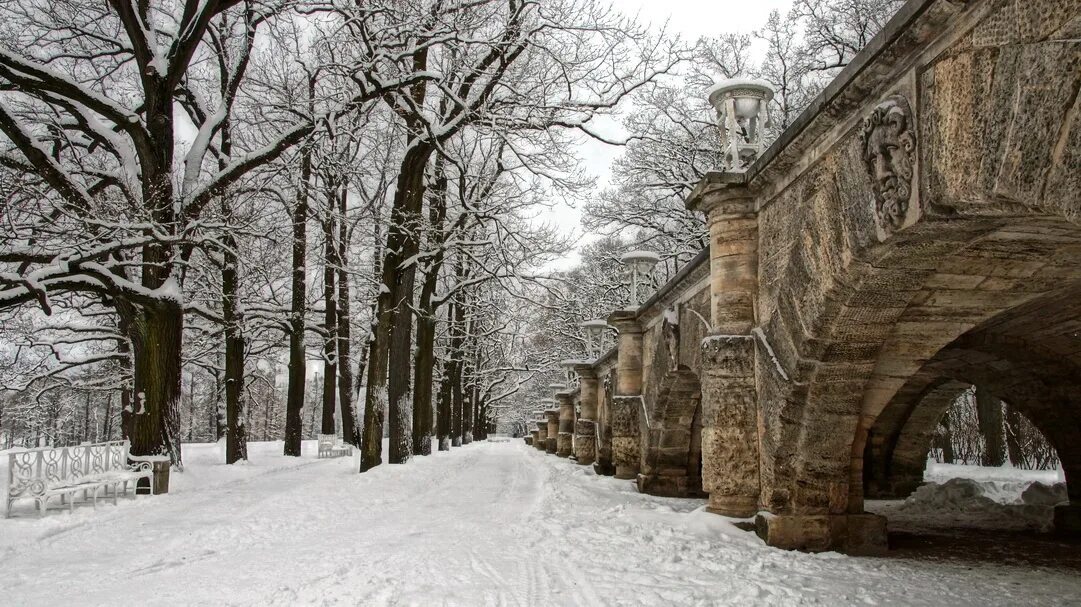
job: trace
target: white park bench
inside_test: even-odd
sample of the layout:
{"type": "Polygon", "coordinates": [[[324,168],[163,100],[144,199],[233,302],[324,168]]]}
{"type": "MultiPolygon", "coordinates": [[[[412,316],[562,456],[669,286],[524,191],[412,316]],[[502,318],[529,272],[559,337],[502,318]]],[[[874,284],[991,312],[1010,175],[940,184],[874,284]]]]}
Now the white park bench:
{"type": "Polygon", "coordinates": [[[341,443],[336,435],[332,434],[320,434],[318,437],[318,458],[332,458],[352,455],[352,448],[350,445],[341,443]]]}
{"type": "Polygon", "coordinates": [[[95,507],[100,493],[107,498],[111,496],[114,504],[121,493],[126,495],[130,484],[133,498],[139,478],[153,479],[152,464],[146,461],[129,465],[129,441],[108,442],[59,448],[41,448],[8,454],[7,500],[5,515],[10,518],[13,503],[19,500],[35,500],[39,515],[44,515],[51,499],[58,498],[61,505],[68,504],[69,511],[73,510],[76,495],[81,493],[83,500],[92,499],[95,507]]]}

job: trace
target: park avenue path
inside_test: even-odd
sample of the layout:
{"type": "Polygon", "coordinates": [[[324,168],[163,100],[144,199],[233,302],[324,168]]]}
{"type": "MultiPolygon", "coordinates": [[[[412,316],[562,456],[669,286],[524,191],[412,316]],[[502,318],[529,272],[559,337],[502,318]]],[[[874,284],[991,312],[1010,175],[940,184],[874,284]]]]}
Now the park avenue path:
{"type": "Polygon", "coordinates": [[[656,498],[636,493],[632,482],[597,476],[572,461],[542,454],[518,442],[477,443],[400,466],[385,465],[363,475],[353,473],[350,459],[284,458],[279,443],[252,443],[250,465],[221,466],[216,445],[186,445],[187,471],[174,474],[171,494],[62,513],[0,520],[0,605],[311,605],[689,605],[894,604],[915,605],[1064,604],[1081,593],[1081,578],[1075,572],[981,564],[786,552],[766,547],[754,536],[701,509],[705,501],[656,498]]]}

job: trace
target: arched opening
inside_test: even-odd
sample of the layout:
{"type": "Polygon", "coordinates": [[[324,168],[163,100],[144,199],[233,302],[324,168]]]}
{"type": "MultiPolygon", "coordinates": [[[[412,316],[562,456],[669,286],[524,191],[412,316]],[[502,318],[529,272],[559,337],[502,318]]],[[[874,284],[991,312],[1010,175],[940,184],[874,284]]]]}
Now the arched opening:
{"type": "Polygon", "coordinates": [[[1034,360],[1038,375],[1017,362],[1031,359],[1033,353],[1015,350],[1015,362],[991,355],[985,350],[947,348],[926,365],[894,398],[871,427],[865,449],[863,470],[866,511],[887,518],[890,551],[901,556],[1001,560],[1041,565],[1081,567],[1077,529],[1061,519],[1076,510],[1077,475],[1076,408],[1068,393],[1079,394],[1076,385],[1060,391],[1056,373],[1072,371],[1045,360],[1034,360]],[[949,373],[951,377],[935,379],[923,391],[916,392],[930,374],[949,373]]]}
{"type": "Polygon", "coordinates": [[[643,440],[640,470],[637,480],[639,491],[648,494],[673,497],[702,496],[701,462],[701,388],[697,375],[686,366],[679,366],[663,376],[655,390],[647,389],[648,414],[642,416],[640,434],[643,440]]]}

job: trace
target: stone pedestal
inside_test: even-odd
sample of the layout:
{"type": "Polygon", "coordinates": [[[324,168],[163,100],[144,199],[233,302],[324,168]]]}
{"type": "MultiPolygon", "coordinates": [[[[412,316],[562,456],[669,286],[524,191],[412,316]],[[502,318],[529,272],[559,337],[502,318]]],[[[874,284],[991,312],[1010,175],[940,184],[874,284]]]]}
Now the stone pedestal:
{"type": "Polygon", "coordinates": [[[550,409],[545,411],[545,415],[547,422],[546,452],[554,454],[557,452],[557,444],[559,429],[559,409],[550,409]]]}
{"type": "MultiPolygon", "coordinates": [[[[148,460],[151,462],[153,477],[149,479],[143,478],[138,479],[136,486],[136,494],[151,494],[156,495],[167,494],[169,490],[170,473],[171,461],[167,458],[161,459],[153,458],[148,460]]],[[[138,457],[132,457],[131,461],[141,461],[138,457]]],[[[142,461],[148,461],[144,458],[142,461]]]]}
{"type": "Polygon", "coordinates": [[[542,451],[546,450],[547,442],[547,420],[536,422],[538,429],[536,432],[536,436],[533,446],[537,449],[542,451]]]}
{"type": "Polygon", "coordinates": [[[573,445],[574,453],[578,464],[585,465],[589,465],[595,463],[596,443],[595,431],[596,427],[595,422],[585,419],[579,419],[576,423],[573,445]]]}
{"type": "Polygon", "coordinates": [[[531,435],[527,436],[524,437],[525,444],[528,446],[532,446],[534,443],[535,437],[537,432],[532,430],[531,435]]]}
{"type": "Polygon", "coordinates": [[[575,370],[579,377],[580,390],[579,394],[580,406],[580,415],[575,424],[573,445],[575,457],[578,463],[584,465],[593,464],[596,460],[596,423],[599,401],[599,383],[596,373],[591,364],[581,364],[575,366],[575,370]]]}
{"type": "Polygon", "coordinates": [[[663,474],[637,474],[636,482],[639,492],[662,497],[688,497],[692,492],[693,481],[684,471],[676,474],[667,475],[663,474]]]}
{"type": "Polygon", "coordinates": [[[641,441],[639,423],[639,413],[642,407],[643,329],[637,321],[636,310],[620,310],[611,314],[607,322],[618,330],[618,364],[609,420],[612,439],[612,461],[617,479],[635,479],[639,473],[641,441]]]}
{"type": "Polygon", "coordinates": [[[569,457],[573,452],[573,441],[575,418],[575,409],[574,394],[569,392],[557,393],[556,397],[559,407],[557,445],[556,455],[560,457],[569,457]]]}
{"type": "Polygon", "coordinates": [[[1081,536],[1081,504],[1070,503],[1068,504],[1060,504],[1054,508],[1054,516],[1053,521],[1055,533],[1072,537],[1081,536]]]}
{"type": "Polygon", "coordinates": [[[712,173],[697,186],[687,201],[687,208],[706,213],[710,236],[711,332],[702,344],[702,489],[710,495],[709,510],[726,516],[749,517],[757,511],[759,498],[758,409],[755,370],[754,303],[757,295],[758,237],[754,194],[742,182],[742,176],[729,173],[712,173]]]}
{"type": "Polygon", "coordinates": [[[759,491],[758,460],[757,394],[755,384],[755,357],[753,336],[712,336],[704,340],[702,348],[702,489],[709,494],[708,511],[727,516],[741,518],[753,516],[758,510],[759,491]]]}
{"type": "Polygon", "coordinates": [[[568,458],[573,454],[573,433],[565,432],[561,432],[557,434],[556,450],[555,454],[559,457],[568,458]]]}
{"type": "Polygon", "coordinates": [[[642,406],[642,398],[638,396],[617,396],[613,398],[612,415],[612,461],[616,478],[623,479],[635,479],[639,473],[640,457],[639,416],[642,406]]]}
{"type": "Polygon", "coordinates": [[[768,545],[784,549],[801,550],[814,552],[837,551],[852,555],[884,555],[887,551],[887,523],[885,517],[868,513],[828,515],[777,515],[762,513],[756,517],[755,524],[756,532],[768,545]]]}

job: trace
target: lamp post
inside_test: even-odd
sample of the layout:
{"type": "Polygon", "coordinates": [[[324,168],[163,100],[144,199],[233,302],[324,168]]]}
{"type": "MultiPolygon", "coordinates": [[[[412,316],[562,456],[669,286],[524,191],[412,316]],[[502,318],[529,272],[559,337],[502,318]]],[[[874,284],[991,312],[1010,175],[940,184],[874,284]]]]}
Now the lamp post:
{"type": "Polygon", "coordinates": [[[628,252],[621,256],[620,261],[630,269],[631,275],[630,300],[630,308],[637,308],[642,302],[639,292],[639,287],[644,280],[652,271],[654,267],[660,260],[659,254],[649,251],[639,250],[628,252]]]}
{"type": "Polygon", "coordinates": [[[563,360],[558,364],[563,368],[566,380],[566,385],[559,391],[569,391],[574,389],[577,383],[577,375],[574,370],[575,366],[581,362],[577,360],[563,360]]]}
{"type": "Polygon", "coordinates": [[[738,79],[728,79],[717,82],[708,92],[709,101],[716,111],[724,145],[723,170],[730,172],[744,172],[764,150],[762,127],[770,125],[769,104],[774,95],[774,89],[767,83],[760,80],[738,79]]]}
{"type": "Polygon", "coordinates": [[[603,340],[605,330],[609,327],[606,320],[602,319],[595,319],[580,323],[580,327],[584,330],[586,341],[585,348],[588,359],[596,360],[603,352],[603,340]]]}

